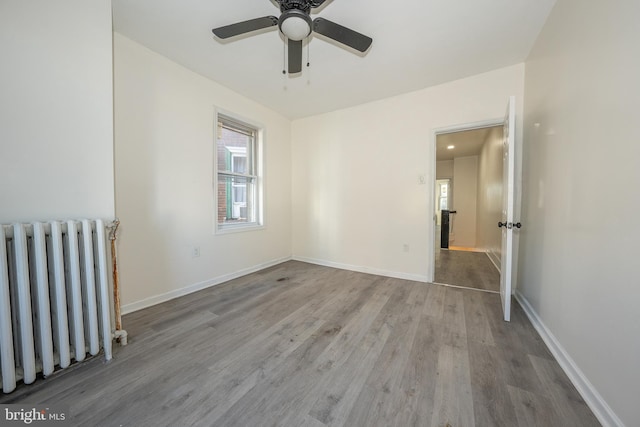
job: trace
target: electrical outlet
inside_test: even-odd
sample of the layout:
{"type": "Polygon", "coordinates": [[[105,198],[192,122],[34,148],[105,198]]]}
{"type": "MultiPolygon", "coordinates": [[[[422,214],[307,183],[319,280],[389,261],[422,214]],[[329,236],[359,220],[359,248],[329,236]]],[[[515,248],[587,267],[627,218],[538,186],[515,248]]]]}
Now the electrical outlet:
{"type": "Polygon", "coordinates": [[[192,256],[193,258],[200,257],[200,247],[194,247],[192,250],[192,256]]]}
{"type": "Polygon", "coordinates": [[[409,252],[410,250],[410,246],[408,244],[404,244],[403,247],[403,251],[405,252],[409,252]]]}

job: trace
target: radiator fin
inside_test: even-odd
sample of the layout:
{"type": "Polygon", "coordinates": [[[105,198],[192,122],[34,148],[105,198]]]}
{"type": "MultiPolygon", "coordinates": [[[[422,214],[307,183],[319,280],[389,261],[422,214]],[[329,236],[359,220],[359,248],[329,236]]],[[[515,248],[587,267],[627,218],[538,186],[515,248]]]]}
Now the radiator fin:
{"type": "Polygon", "coordinates": [[[51,275],[52,314],[53,320],[52,324],[54,336],[54,344],[59,356],[59,363],[61,368],[67,368],[71,362],[66,293],[64,253],[63,244],[62,225],[56,221],[51,224],[51,251],[52,255],[49,259],[52,268],[50,269],[51,275]]]}
{"type": "Polygon", "coordinates": [[[53,345],[51,319],[51,313],[49,299],[48,268],[44,227],[42,223],[35,223],[33,230],[33,247],[35,266],[35,281],[35,305],[37,308],[35,315],[37,322],[36,336],[39,337],[38,344],[39,353],[41,356],[43,368],[43,374],[46,376],[51,374],[54,370],[53,345]]]}
{"type": "Polygon", "coordinates": [[[15,265],[16,265],[15,275],[17,307],[17,326],[19,330],[17,337],[19,344],[21,364],[23,372],[23,380],[26,384],[30,384],[34,382],[36,378],[35,359],[35,352],[33,332],[33,321],[31,305],[31,294],[29,276],[30,276],[28,258],[27,238],[25,228],[19,224],[15,224],[14,230],[15,265]]]}
{"type": "Polygon", "coordinates": [[[3,392],[8,393],[14,390],[16,385],[12,321],[12,313],[10,305],[10,297],[7,247],[4,228],[0,226],[0,370],[2,378],[3,392]]]}

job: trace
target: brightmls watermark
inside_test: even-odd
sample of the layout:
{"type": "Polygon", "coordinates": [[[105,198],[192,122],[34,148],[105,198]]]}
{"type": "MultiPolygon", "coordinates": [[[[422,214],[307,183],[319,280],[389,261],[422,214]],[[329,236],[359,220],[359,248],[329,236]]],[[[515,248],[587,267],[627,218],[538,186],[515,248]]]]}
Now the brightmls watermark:
{"type": "Polygon", "coordinates": [[[10,404],[8,405],[0,405],[0,426],[13,426],[24,425],[46,427],[50,426],[61,427],[70,426],[70,420],[68,407],[41,405],[10,404]]]}

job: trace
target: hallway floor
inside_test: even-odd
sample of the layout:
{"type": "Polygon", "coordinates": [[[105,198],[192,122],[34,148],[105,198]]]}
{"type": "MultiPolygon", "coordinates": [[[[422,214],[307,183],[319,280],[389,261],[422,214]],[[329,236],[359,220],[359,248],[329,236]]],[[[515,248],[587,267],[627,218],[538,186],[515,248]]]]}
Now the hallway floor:
{"type": "Polygon", "coordinates": [[[449,250],[437,249],[435,260],[435,282],[440,283],[465,287],[499,292],[500,288],[500,276],[498,271],[485,253],[479,252],[449,250]]]}

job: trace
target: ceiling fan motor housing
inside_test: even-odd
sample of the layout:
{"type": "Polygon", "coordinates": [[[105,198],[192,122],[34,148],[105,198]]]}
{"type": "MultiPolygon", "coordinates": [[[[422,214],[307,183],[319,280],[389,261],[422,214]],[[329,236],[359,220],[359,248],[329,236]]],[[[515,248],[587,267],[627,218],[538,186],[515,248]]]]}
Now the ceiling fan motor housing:
{"type": "MultiPolygon", "coordinates": [[[[278,22],[279,29],[289,40],[299,41],[305,39],[311,33],[312,27],[312,21],[309,15],[309,13],[297,8],[292,8],[284,10],[285,6],[283,2],[282,6],[283,10],[278,22]]],[[[290,2],[293,3],[304,3],[302,2],[290,2]]],[[[306,5],[308,9],[310,6],[306,5]]]]}
{"type": "Polygon", "coordinates": [[[279,0],[281,12],[285,12],[288,10],[296,9],[304,12],[309,15],[310,10],[313,6],[312,1],[308,0],[279,0]]]}

